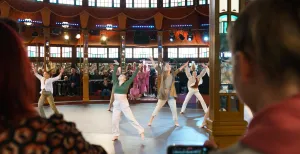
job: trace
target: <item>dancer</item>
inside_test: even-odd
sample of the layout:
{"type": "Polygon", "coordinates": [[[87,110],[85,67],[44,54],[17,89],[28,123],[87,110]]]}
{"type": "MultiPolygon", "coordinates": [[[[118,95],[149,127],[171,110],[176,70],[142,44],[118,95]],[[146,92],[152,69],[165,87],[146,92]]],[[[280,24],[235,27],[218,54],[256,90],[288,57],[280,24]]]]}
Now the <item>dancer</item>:
{"type": "Polygon", "coordinates": [[[195,95],[200,102],[205,113],[207,112],[207,106],[204,100],[199,91],[198,86],[203,83],[202,77],[206,74],[208,68],[204,65],[203,64],[204,68],[198,76],[197,77],[197,73],[194,69],[193,74],[193,75],[190,74],[190,70],[189,67],[186,67],[185,71],[186,75],[188,78],[188,84],[187,84],[189,92],[187,94],[183,104],[182,107],[180,114],[184,114],[184,112],[189,101],[192,96],[195,95]]]}
{"type": "Polygon", "coordinates": [[[176,101],[177,93],[176,95],[175,84],[175,77],[182,69],[188,65],[188,62],[175,71],[173,72],[171,72],[171,67],[169,63],[166,63],[163,70],[157,65],[155,63],[152,57],[148,58],[151,60],[153,66],[155,66],[155,67],[158,72],[158,74],[161,74],[160,80],[161,83],[158,88],[158,101],[154,111],[153,111],[152,115],[148,124],[148,126],[151,126],[155,116],[156,116],[159,111],[164,105],[168,100],[169,107],[170,106],[173,117],[174,123],[175,121],[175,126],[179,127],[177,113],[176,101]]]}
{"type": "Polygon", "coordinates": [[[34,73],[35,76],[40,80],[41,86],[41,91],[40,93],[41,95],[38,102],[38,109],[41,117],[46,118],[46,116],[43,107],[45,99],[47,99],[48,102],[50,106],[54,112],[55,114],[59,114],[59,113],[55,105],[53,95],[53,82],[54,82],[60,79],[64,71],[64,68],[61,68],[60,73],[59,75],[54,78],[50,78],[50,71],[44,71],[44,72],[43,76],[39,75],[34,67],[34,65],[32,65],[34,73]]]}
{"type": "Polygon", "coordinates": [[[129,106],[129,103],[127,99],[127,95],[129,87],[133,81],[142,65],[141,66],[141,63],[132,76],[127,82],[126,80],[126,76],[122,74],[117,79],[116,72],[119,64],[115,59],[115,64],[113,73],[112,75],[114,87],[114,96],[112,121],[112,125],[113,141],[117,140],[119,135],[120,135],[119,130],[119,123],[121,116],[121,111],[129,121],[133,127],[134,126],[137,129],[143,141],[144,139],[144,129],[136,120],[129,106]]]}
{"type": "MultiPolygon", "coordinates": [[[[111,111],[109,112],[113,111],[110,109],[113,107],[114,97],[114,83],[113,85],[110,99],[109,107],[107,111],[111,111]]],[[[117,72],[114,70],[112,70],[112,74],[116,72],[117,75],[121,74],[121,67],[119,67],[117,72]]]]}

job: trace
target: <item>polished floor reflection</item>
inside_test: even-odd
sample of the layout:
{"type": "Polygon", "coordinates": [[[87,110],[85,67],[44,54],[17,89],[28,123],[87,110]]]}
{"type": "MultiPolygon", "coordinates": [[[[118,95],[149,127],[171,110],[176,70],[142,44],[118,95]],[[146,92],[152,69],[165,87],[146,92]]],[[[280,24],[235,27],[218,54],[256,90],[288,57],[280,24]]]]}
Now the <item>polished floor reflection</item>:
{"type": "MultiPolygon", "coordinates": [[[[155,105],[154,103],[143,103],[130,106],[137,120],[145,129],[145,140],[141,141],[137,132],[127,121],[123,115],[120,124],[120,130],[121,136],[119,137],[119,141],[115,142],[111,141],[111,119],[112,113],[107,111],[107,104],[75,105],[61,105],[57,106],[58,110],[63,114],[66,120],[75,122],[77,126],[82,132],[85,137],[89,142],[103,146],[109,154],[165,154],[168,146],[173,144],[188,145],[202,145],[208,138],[207,134],[204,130],[199,128],[203,120],[203,110],[199,109],[195,109],[187,108],[185,115],[179,115],[179,122],[181,126],[175,129],[172,119],[170,108],[167,106],[162,109],[154,121],[152,126],[148,128],[147,124],[155,105]]],[[[47,116],[48,116],[53,112],[49,107],[45,107],[47,116]]],[[[178,114],[180,110],[178,106],[178,114]]]]}

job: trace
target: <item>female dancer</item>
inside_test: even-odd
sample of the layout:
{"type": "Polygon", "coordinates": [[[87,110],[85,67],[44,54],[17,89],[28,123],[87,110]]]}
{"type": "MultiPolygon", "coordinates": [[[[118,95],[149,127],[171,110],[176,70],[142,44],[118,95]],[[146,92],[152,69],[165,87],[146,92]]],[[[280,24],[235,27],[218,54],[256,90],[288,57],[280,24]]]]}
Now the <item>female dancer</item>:
{"type": "Polygon", "coordinates": [[[129,103],[127,99],[127,95],[129,87],[133,81],[142,65],[141,66],[141,63],[132,76],[127,82],[126,80],[126,76],[122,74],[117,79],[116,72],[119,64],[115,59],[115,63],[114,70],[112,76],[114,87],[114,96],[112,121],[112,125],[113,141],[117,140],[119,135],[120,135],[119,130],[119,124],[121,113],[122,112],[129,121],[138,131],[142,139],[143,141],[144,139],[144,129],[136,120],[129,106],[129,103]]]}
{"type": "MultiPolygon", "coordinates": [[[[107,111],[111,111],[109,112],[113,111],[110,109],[113,107],[114,97],[114,85],[112,82],[113,85],[110,99],[109,107],[107,111]]],[[[117,73],[116,71],[112,70],[112,75],[114,73],[115,71],[118,76],[120,73],[121,75],[121,67],[119,67],[117,71],[117,73]]]]}
{"type": "Polygon", "coordinates": [[[207,113],[207,106],[204,100],[199,91],[198,86],[203,83],[202,77],[206,74],[208,68],[206,67],[204,67],[204,68],[198,76],[197,77],[197,73],[194,69],[193,74],[193,75],[190,74],[190,70],[187,66],[185,70],[186,75],[188,78],[188,84],[187,84],[189,92],[187,94],[183,104],[182,107],[180,114],[183,114],[190,99],[194,94],[200,102],[205,113],[207,113]]]}
{"type": "Polygon", "coordinates": [[[182,69],[188,65],[188,62],[175,71],[173,72],[171,72],[171,65],[170,67],[169,63],[166,63],[163,70],[157,65],[155,63],[152,57],[148,58],[152,61],[152,65],[155,66],[156,70],[157,70],[159,75],[160,75],[160,81],[161,83],[158,88],[158,101],[155,109],[152,114],[152,115],[148,124],[148,126],[151,126],[154,118],[167,101],[168,101],[169,106],[170,106],[173,117],[174,123],[175,121],[175,126],[179,127],[177,115],[176,98],[177,96],[175,88],[175,77],[182,69]]]}
{"type": "Polygon", "coordinates": [[[46,70],[43,75],[44,76],[39,75],[34,67],[34,65],[32,65],[34,73],[35,76],[40,80],[41,86],[41,91],[40,93],[41,95],[38,102],[38,106],[39,112],[41,117],[46,118],[46,116],[43,107],[45,99],[47,99],[48,102],[50,106],[51,107],[55,114],[59,114],[59,113],[55,105],[53,95],[53,82],[57,81],[57,80],[61,79],[61,77],[64,71],[64,68],[61,68],[60,73],[59,75],[54,78],[50,78],[50,71],[47,72],[46,70]]]}

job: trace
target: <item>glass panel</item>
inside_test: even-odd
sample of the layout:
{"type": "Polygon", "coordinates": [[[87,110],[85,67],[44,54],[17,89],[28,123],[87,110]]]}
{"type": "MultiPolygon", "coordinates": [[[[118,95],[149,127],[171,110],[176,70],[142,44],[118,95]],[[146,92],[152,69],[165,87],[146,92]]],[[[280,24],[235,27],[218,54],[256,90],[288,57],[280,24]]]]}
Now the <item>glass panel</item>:
{"type": "Polygon", "coordinates": [[[67,58],[71,58],[72,56],[72,48],[70,47],[62,47],[62,57],[67,58]]]}
{"type": "Polygon", "coordinates": [[[76,5],[77,5],[81,6],[82,4],[82,0],[76,0],[76,5]]]}
{"type": "Polygon", "coordinates": [[[73,0],[58,0],[58,3],[61,4],[75,5],[75,1],[73,0]]]}
{"type": "Polygon", "coordinates": [[[209,47],[203,47],[199,48],[199,58],[208,58],[209,56],[209,47]]]}
{"type": "Polygon", "coordinates": [[[170,7],[170,0],[163,0],[163,7],[170,7]]]}
{"type": "Polygon", "coordinates": [[[38,57],[38,46],[28,46],[27,49],[28,57],[38,57]]]}
{"type": "Polygon", "coordinates": [[[119,49],[117,48],[109,48],[108,50],[109,54],[109,58],[118,58],[119,56],[118,57],[119,53],[119,49]]]}
{"type": "MultiPolygon", "coordinates": [[[[206,5],[207,3],[206,4],[207,0],[199,0],[199,5],[206,5]]],[[[208,1],[209,1],[210,0],[208,0],[208,1]]]]}
{"type": "Polygon", "coordinates": [[[134,7],[137,8],[149,8],[149,0],[134,0],[134,7]]]}
{"type": "MultiPolygon", "coordinates": [[[[158,52],[158,48],[154,48],[154,54],[153,52],[154,56],[152,57],[157,58],[158,58],[158,54],[159,56],[158,52]]],[[[162,59],[163,57],[163,47],[162,49],[162,59]]]]}
{"type": "Polygon", "coordinates": [[[193,0],[187,0],[187,5],[185,6],[192,6],[193,4],[193,0]]]}
{"type": "Polygon", "coordinates": [[[168,48],[168,58],[178,58],[177,48],[168,48]]]}
{"type": "Polygon", "coordinates": [[[231,15],[231,20],[232,22],[236,21],[238,17],[234,15],[231,15]]]}
{"type": "Polygon", "coordinates": [[[126,48],[125,51],[125,58],[132,58],[133,57],[132,54],[132,48],[126,48]]]}
{"type": "Polygon", "coordinates": [[[89,48],[88,51],[88,57],[91,58],[107,58],[107,48],[89,48]]]}
{"type": "Polygon", "coordinates": [[[229,96],[220,95],[220,107],[219,111],[222,112],[228,111],[227,110],[228,106],[227,105],[228,98],[229,96]]]}
{"type": "Polygon", "coordinates": [[[120,0],[114,0],[114,6],[112,7],[120,7],[120,0]]]}
{"type": "Polygon", "coordinates": [[[179,48],[179,58],[198,58],[198,49],[196,48],[179,48]]]}
{"type": "Polygon", "coordinates": [[[38,2],[43,2],[43,0],[35,0],[38,2]]]}
{"type": "Polygon", "coordinates": [[[231,11],[234,12],[238,13],[239,11],[239,0],[231,0],[231,11]]]}
{"type": "Polygon", "coordinates": [[[50,47],[50,57],[61,57],[60,47],[50,47]]]}
{"type": "Polygon", "coordinates": [[[126,0],[126,7],[128,8],[132,8],[133,6],[133,0],[126,0]]]}
{"type": "Polygon", "coordinates": [[[153,8],[157,8],[157,0],[151,0],[151,6],[149,7],[153,8]]]}
{"type": "Polygon", "coordinates": [[[112,7],[113,3],[112,5],[112,0],[97,0],[97,7],[112,7]]]}
{"type": "Polygon", "coordinates": [[[44,57],[44,46],[40,46],[40,56],[38,57],[44,57]]]}
{"type": "Polygon", "coordinates": [[[48,2],[53,3],[57,3],[57,0],[51,0],[48,2]]]}
{"type": "Polygon", "coordinates": [[[225,12],[227,12],[228,8],[228,0],[219,0],[220,4],[219,2],[219,6],[220,10],[219,9],[220,13],[225,12]]]}
{"type": "Polygon", "coordinates": [[[84,54],[83,47],[79,48],[78,46],[76,49],[76,57],[79,58],[83,58],[84,56],[84,55],[83,52],[84,54]]]}
{"type": "Polygon", "coordinates": [[[239,112],[240,111],[239,106],[239,100],[237,96],[230,96],[230,101],[229,99],[230,107],[230,111],[233,112],[239,112]]]}
{"type": "Polygon", "coordinates": [[[88,6],[95,6],[96,4],[96,0],[88,0],[88,6]]]}
{"type": "Polygon", "coordinates": [[[133,58],[148,58],[152,56],[152,48],[133,48],[133,58]]]}
{"type": "Polygon", "coordinates": [[[171,7],[184,6],[185,6],[185,0],[171,0],[171,7]]]}
{"type": "Polygon", "coordinates": [[[219,17],[219,33],[227,33],[228,22],[227,21],[227,15],[223,15],[219,17]]]}

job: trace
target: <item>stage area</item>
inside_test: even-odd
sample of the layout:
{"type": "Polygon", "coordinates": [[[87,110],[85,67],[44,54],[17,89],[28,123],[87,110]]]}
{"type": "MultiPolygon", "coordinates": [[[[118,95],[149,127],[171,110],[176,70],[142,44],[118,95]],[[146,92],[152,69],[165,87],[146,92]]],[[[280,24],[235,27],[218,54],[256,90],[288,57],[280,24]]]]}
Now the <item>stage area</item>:
{"type": "MultiPolygon", "coordinates": [[[[168,146],[173,144],[188,145],[202,145],[208,138],[207,134],[204,130],[199,128],[203,120],[204,113],[202,109],[194,109],[194,107],[188,107],[184,115],[179,114],[180,110],[178,106],[178,114],[179,122],[181,126],[177,128],[174,127],[171,112],[168,106],[163,107],[161,111],[154,121],[152,127],[148,127],[147,124],[153,110],[156,104],[154,103],[143,103],[139,104],[135,104],[130,106],[137,120],[145,129],[145,141],[141,141],[137,132],[127,121],[123,115],[120,124],[120,130],[121,136],[119,137],[119,141],[115,142],[111,141],[112,136],[111,133],[111,121],[112,113],[107,111],[107,104],[70,105],[58,105],[57,108],[64,116],[66,120],[71,121],[76,123],[77,127],[83,134],[87,141],[91,143],[103,146],[109,154],[165,154],[168,146]]],[[[45,111],[48,118],[52,112],[49,106],[45,106],[45,111]]]]}

